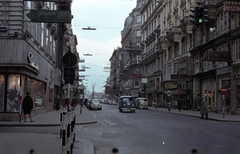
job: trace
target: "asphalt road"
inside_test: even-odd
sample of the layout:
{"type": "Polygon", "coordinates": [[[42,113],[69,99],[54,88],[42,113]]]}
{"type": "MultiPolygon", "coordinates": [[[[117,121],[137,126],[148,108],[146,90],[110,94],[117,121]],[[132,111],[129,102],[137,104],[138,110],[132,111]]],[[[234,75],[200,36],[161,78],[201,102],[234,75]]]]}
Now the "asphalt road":
{"type": "MultiPolygon", "coordinates": [[[[190,154],[196,152],[199,154],[240,154],[240,122],[218,122],[210,120],[202,120],[199,118],[162,112],[154,110],[146,110],[138,109],[135,113],[125,112],[123,113],[119,112],[116,105],[109,105],[103,104],[103,108],[102,111],[98,111],[92,110],[91,112],[98,122],[96,124],[82,125],[76,125],[76,137],[85,141],[85,143],[89,143],[94,146],[95,154],[111,154],[113,149],[116,148],[119,154],[190,154]]],[[[60,128],[58,126],[54,127],[3,127],[0,129],[0,133],[21,133],[44,134],[59,135],[60,128]]],[[[89,153],[87,149],[83,149],[84,152],[89,153]]]]}
{"type": "Polygon", "coordinates": [[[167,113],[151,110],[138,110],[134,113],[126,112],[122,113],[118,111],[116,105],[109,105],[103,104],[103,111],[90,111],[97,119],[98,123],[90,125],[77,126],[77,134],[79,138],[85,139],[93,143],[96,154],[110,154],[115,147],[119,154],[189,154],[193,153],[204,154],[236,154],[240,153],[240,123],[222,122],[203,120],[199,118],[167,113]]]}

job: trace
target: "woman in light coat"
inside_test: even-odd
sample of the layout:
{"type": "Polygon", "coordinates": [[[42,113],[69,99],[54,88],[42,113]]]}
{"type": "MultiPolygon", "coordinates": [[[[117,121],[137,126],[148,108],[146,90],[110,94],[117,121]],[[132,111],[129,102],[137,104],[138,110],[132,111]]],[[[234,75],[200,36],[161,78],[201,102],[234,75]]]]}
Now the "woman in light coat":
{"type": "Polygon", "coordinates": [[[205,118],[204,117],[204,114],[206,116],[206,120],[208,120],[208,111],[207,106],[205,101],[201,96],[201,100],[200,109],[201,119],[205,118]]]}

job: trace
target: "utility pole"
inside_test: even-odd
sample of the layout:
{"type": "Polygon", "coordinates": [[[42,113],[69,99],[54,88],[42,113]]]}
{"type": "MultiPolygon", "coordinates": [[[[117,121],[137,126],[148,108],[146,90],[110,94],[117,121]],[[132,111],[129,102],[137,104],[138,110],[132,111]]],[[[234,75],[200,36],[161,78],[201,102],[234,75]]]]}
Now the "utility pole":
{"type": "MultiPolygon", "coordinates": [[[[62,77],[63,67],[62,59],[63,53],[63,45],[64,29],[64,23],[58,23],[57,26],[58,33],[57,42],[57,66],[56,66],[61,72],[61,86],[58,91],[58,92],[60,95],[61,97],[63,94],[63,88],[62,79],[63,75],[62,77]]],[[[58,5],[58,10],[62,10],[63,7],[61,6],[65,4],[59,2],[58,5]]]]}
{"type": "MultiPolygon", "coordinates": [[[[63,94],[63,86],[62,82],[63,74],[63,61],[62,63],[63,51],[64,48],[63,43],[64,45],[63,41],[65,29],[64,28],[64,23],[57,23],[58,34],[57,45],[57,67],[61,72],[61,87],[60,87],[58,92],[60,95],[61,97],[63,94]]],[[[58,10],[71,10],[71,3],[69,2],[60,2],[56,3],[58,4],[58,10]]]]}

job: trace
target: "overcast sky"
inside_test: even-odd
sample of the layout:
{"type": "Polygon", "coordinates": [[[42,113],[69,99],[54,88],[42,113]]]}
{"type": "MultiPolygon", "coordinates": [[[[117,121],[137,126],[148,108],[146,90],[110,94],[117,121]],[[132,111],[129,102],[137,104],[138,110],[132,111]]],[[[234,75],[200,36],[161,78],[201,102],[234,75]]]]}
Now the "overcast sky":
{"type": "Polygon", "coordinates": [[[113,52],[117,47],[121,47],[121,32],[124,27],[124,22],[131,12],[136,6],[136,0],[73,0],[72,7],[72,14],[74,17],[72,23],[73,32],[77,37],[78,42],[77,49],[81,59],[85,59],[85,63],[79,63],[80,69],[82,65],[84,65],[91,68],[84,72],[80,72],[80,75],[87,75],[90,77],[84,77],[89,81],[83,80],[84,85],[86,86],[88,90],[92,91],[92,85],[96,85],[95,86],[94,92],[104,92],[104,86],[106,83],[106,79],[110,76],[109,72],[104,72],[104,67],[109,67],[109,60],[113,52]],[[90,26],[91,28],[95,28],[98,30],[82,30],[82,28],[86,28],[90,26]],[[92,54],[92,56],[85,56],[82,54],[88,54],[92,54]]]}

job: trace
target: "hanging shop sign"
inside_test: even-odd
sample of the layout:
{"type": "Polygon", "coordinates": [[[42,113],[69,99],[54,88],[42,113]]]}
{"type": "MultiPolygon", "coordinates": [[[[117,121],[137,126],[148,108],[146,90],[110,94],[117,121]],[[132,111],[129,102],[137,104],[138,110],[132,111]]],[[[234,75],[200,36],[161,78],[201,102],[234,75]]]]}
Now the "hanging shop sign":
{"type": "Polygon", "coordinates": [[[171,77],[172,80],[186,80],[188,78],[187,75],[183,74],[172,74],[171,77]]]}
{"type": "Polygon", "coordinates": [[[164,88],[167,89],[173,89],[177,88],[178,84],[177,82],[165,82],[164,84],[164,88]]]}
{"type": "Polygon", "coordinates": [[[28,54],[28,59],[30,67],[31,66],[37,70],[39,70],[38,64],[37,66],[32,60],[33,58],[33,55],[30,51],[28,54]]]}
{"type": "Polygon", "coordinates": [[[135,78],[139,78],[141,76],[137,75],[130,75],[130,77],[135,78]]]}
{"type": "Polygon", "coordinates": [[[236,13],[240,12],[240,2],[232,1],[225,1],[224,4],[224,11],[227,12],[236,12],[236,13]]]}
{"type": "Polygon", "coordinates": [[[204,58],[203,56],[202,61],[222,61],[227,62],[231,60],[229,53],[230,52],[224,51],[205,51],[204,58]]]}

